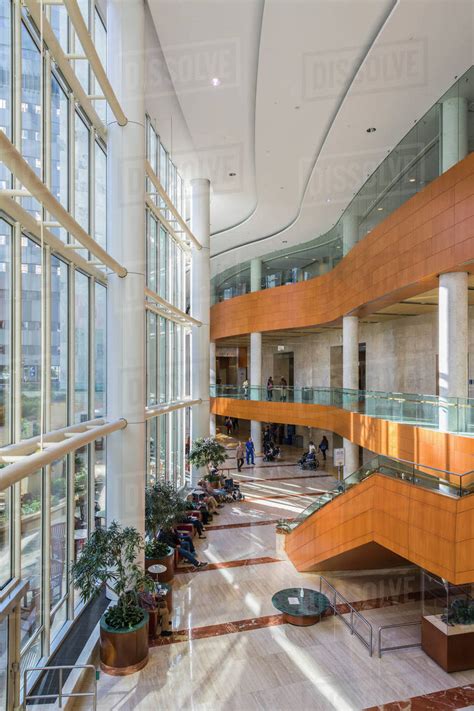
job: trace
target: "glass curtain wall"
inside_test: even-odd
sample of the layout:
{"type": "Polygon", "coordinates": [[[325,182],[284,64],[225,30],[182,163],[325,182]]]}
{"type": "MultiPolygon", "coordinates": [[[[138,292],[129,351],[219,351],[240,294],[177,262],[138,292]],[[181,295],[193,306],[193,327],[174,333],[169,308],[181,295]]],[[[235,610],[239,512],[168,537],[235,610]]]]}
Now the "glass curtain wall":
{"type": "MultiPolygon", "coordinates": [[[[0,446],[7,446],[53,430],[106,415],[106,277],[86,265],[80,269],[19,224],[4,212],[0,218],[0,446]]],[[[92,529],[106,523],[105,493],[106,489],[105,439],[100,439],[23,479],[19,485],[0,492],[0,589],[18,576],[29,581],[29,590],[21,601],[21,669],[44,662],[63,636],[66,622],[74,618],[81,604],[69,580],[69,561],[77,559],[92,529]]],[[[63,206],[100,245],[106,248],[106,147],[54,63],[41,54],[41,38],[25,12],[16,17],[12,0],[0,0],[0,129],[20,149],[24,158],[63,206]],[[17,95],[12,76],[18,68],[22,71],[17,95]],[[17,36],[21,46],[13,46],[17,36]]],[[[63,6],[55,5],[46,9],[55,34],[65,51],[78,53],[80,48],[63,6]]],[[[105,27],[91,0],[80,0],[80,7],[98,46],[100,56],[105,57],[106,40],[105,27]]],[[[52,220],[33,197],[20,197],[20,205],[37,219],[52,220]]],[[[77,61],[75,68],[84,87],[93,87],[88,61],[77,61]]],[[[0,190],[17,187],[9,171],[0,165],[0,190]]],[[[66,243],[75,241],[64,229],[53,225],[47,229],[66,243]]]]}
{"type": "MultiPolygon", "coordinates": [[[[185,326],[150,310],[147,313],[147,407],[170,404],[182,400],[185,395],[185,326]]],[[[147,286],[168,303],[184,312],[186,301],[185,286],[186,252],[160,222],[155,213],[147,208],[147,286]]],[[[159,478],[174,482],[179,486],[184,484],[184,422],[185,412],[183,408],[148,420],[147,437],[148,480],[159,478]]],[[[184,183],[152,124],[151,120],[147,117],[147,159],[174,206],[182,214],[184,203],[184,183]]],[[[170,218],[170,210],[166,209],[164,201],[155,195],[153,185],[148,179],[147,189],[155,203],[165,217],[170,218]]]]}

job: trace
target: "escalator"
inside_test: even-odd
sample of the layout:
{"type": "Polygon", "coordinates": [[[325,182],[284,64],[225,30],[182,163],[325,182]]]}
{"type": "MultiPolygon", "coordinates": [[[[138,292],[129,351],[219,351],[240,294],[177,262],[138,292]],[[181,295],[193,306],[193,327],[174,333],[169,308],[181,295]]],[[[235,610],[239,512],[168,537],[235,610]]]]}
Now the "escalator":
{"type": "Polygon", "coordinates": [[[290,523],[290,529],[285,541],[286,552],[297,569],[303,571],[377,568],[411,562],[456,584],[474,581],[474,497],[470,496],[474,489],[471,473],[461,476],[414,466],[410,463],[381,456],[377,456],[316,500],[290,523]]]}

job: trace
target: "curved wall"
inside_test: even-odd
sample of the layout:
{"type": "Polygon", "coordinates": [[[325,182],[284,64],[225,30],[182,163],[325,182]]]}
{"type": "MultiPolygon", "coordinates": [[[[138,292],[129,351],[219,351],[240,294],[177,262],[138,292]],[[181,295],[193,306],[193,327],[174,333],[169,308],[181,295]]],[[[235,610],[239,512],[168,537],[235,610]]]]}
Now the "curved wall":
{"type": "Polygon", "coordinates": [[[474,470],[474,438],[457,435],[376,418],[335,407],[309,404],[277,402],[266,402],[225,398],[212,398],[211,403],[211,413],[249,420],[307,426],[335,432],[366,449],[385,456],[420,463],[427,467],[432,467],[461,474],[474,470]]]}
{"type": "Polygon", "coordinates": [[[330,273],[304,282],[251,293],[216,304],[211,308],[211,340],[253,332],[261,332],[335,323],[343,316],[350,314],[362,316],[409,297],[437,287],[439,273],[462,270],[474,273],[474,264],[466,264],[474,258],[474,152],[435,180],[395,211],[354,247],[330,273]]]}

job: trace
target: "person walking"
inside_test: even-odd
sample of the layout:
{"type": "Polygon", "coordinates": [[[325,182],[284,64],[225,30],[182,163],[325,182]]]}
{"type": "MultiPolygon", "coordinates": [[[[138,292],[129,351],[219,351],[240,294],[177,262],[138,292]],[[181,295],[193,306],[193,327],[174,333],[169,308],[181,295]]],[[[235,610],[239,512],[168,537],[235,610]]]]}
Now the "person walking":
{"type": "Polygon", "coordinates": [[[246,442],[246,462],[248,466],[250,464],[254,465],[255,463],[254,457],[255,453],[255,449],[253,441],[251,437],[249,437],[249,438],[246,442]]]}
{"type": "Polygon", "coordinates": [[[287,383],[286,379],[282,376],[280,380],[280,401],[285,402],[286,402],[287,398],[287,383]]]}
{"type": "Polygon", "coordinates": [[[272,376],[269,376],[268,380],[267,381],[267,387],[266,385],[267,391],[267,400],[269,401],[273,400],[273,392],[274,384],[272,376]]]}
{"type": "Polygon", "coordinates": [[[245,379],[242,385],[244,397],[244,399],[248,399],[249,391],[249,383],[247,379],[245,379]]]}
{"type": "Polygon", "coordinates": [[[229,437],[232,433],[232,420],[230,417],[226,417],[225,420],[225,424],[227,432],[227,434],[229,437]]]}
{"type": "Polygon", "coordinates": [[[326,453],[329,447],[329,443],[327,437],[324,435],[319,445],[319,449],[323,456],[323,460],[326,461],[326,453]]]}
{"type": "Polygon", "coordinates": [[[238,472],[241,472],[242,467],[244,463],[244,448],[243,443],[239,441],[236,451],[236,459],[238,472]]]}

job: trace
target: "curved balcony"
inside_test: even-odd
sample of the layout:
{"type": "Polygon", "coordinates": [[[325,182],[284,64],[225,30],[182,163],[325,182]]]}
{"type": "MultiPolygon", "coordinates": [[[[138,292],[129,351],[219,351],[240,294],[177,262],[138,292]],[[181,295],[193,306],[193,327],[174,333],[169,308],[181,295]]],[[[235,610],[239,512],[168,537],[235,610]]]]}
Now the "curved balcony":
{"type": "Polygon", "coordinates": [[[474,400],[442,399],[430,396],[323,388],[287,389],[286,398],[278,388],[274,388],[272,401],[267,399],[266,388],[250,388],[247,394],[240,387],[219,385],[211,387],[211,409],[214,414],[248,420],[305,426],[331,431],[375,453],[389,457],[412,462],[421,462],[423,466],[456,474],[474,470],[474,400]],[[442,431],[438,427],[444,413],[450,431],[442,431]]]}
{"type": "Polygon", "coordinates": [[[331,271],[317,278],[268,290],[252,292],[214,305],[211,310],[211,340],[251,333],[333,324],[338,322],[344,315],[351,314],[363,317],[405,299],[438,287],[438,277],[441,272],[464,271],[474,273],[474,153],[471,153],[396,210],[353,247],[344,259],[331,271]]]}
{"type": "MultiPolygon", "coordinates": [[[[310,241],[280,250],[275,250],[262,257],[262,273],[260,289],[270,289],[284,285],[293,284],[320,276],[334,268],[356,243],[364,239],[378,225],[408,200],[422,190],[441,174],[443,161],[443,127],[442,106],[444,101],[461,97],[469,103],[474,100],[474,67],[471,67],[413,127],[399,143],[375,169],[359,191],[350,201],[346,192],[352,197],[352,186],[343,171],[335,176],[331,195],[315,195],[312,199],[347,205],[334,227],[310,241]],[[349,228],[350,236],[346,232],[345,225],[349,228]]],[[[250,292],[250,260],[229,268],[213,277],[212,288],[214,304],[250,292]]],[[[467,151],[474,149],[474,124],[468,122],[467,151]]],[[[455,139],[460,140],[461,129],[457,125],[455,139]]],[[[368,165],[372,159],[368,156],[368,165]]]]}

